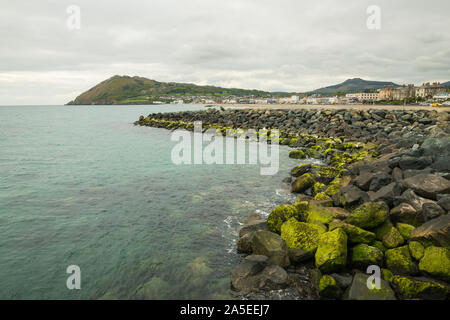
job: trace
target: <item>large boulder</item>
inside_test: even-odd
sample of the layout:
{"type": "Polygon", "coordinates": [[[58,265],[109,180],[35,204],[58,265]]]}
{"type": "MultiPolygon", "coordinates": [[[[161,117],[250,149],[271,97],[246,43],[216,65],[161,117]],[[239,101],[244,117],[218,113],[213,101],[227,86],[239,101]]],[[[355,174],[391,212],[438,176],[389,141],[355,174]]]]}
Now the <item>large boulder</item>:
{"type": "Polygon", "coordinates": [[[239,231],[239,237],[243,237],[244,235],[252,233],[256,231],[263,230],[269,230],[267,222],[264,220],[253,220],[248,223],[244,224],[239,231]]]}
{"type": "Polygon", "coordinates": [[[232,287],[245,294],[253,292],[273,290],[278,290],[286,288],[289,280],[287,272],[282,268],[270,261],[268,257],[260,255],[249,255],[241,263],[232,270],[230,277],[232,287]]]}
{"type": "Polygon", "coordinates": [[[361,228],[374,228],[383,223],[387,219],[389,210],[388,206],[383,202],[367,202],[356,208],[351,214],[350,217],[346,219],[346,222],[361,228]]]}
{"type": "Polygon", "coordinates": [[[422,157],[404,156],[400,159],[399,163],[399,167],[403,170],[406,170],[410,169],[419,170],[423,169],[431,165],[432,163],[432,158],[428,156],[422,157]]]}
{"type": "Polygon", "coordinates": [[[394,222],[406,223],[415,226],[419,226],[425,222],[425,218],[422,211],[417,211],[413,206],[408,203],[402,203],[390,210],[390,216],[394,222]]]}
{"type": "Polygon", "coordinates": [[[396,182],[393,182],[389,184],[380,188],[377,192],[373,193],[370,197],[371,201],[382,201],[386,202],[389,206],[392,206],[396,198],[401,195],[402,191],[402,189],[401,185],[396,182]]]}
{"type": "Polygon", "coordinates": [[[426,221],[431,220],[436,218],[446,213],[443,208],[436,203],[432,202],[427,203],[423,204],[422,208],[422,212],[425,219],[426,221]]]}
{"type": "Polygon", "coordinates": [[[405,239],[395,227],[391,227],[388,231],[383,237],[382,241],[383,245],[387,248],[395,248],[401,246],[405,241],[405,239]]]}
{"type": "Polygon", "coordinates": [[[416,260],[419,261],[424,255],[425,249],[423,245],[420,242],[416,241],[410,241],[408,245],[410,252],[411,256],[416,260]]]}
{"type": "Polygon", "coordinates": [[[329,231],[332,231],[338,228],[342,228],[347,235],[350,242],[353,243],[364,243],[368,244],[372,243],[375,239],[375,234],[350,224],[344,222],[340,220],[334,219],[329,225],[329,231]]]}
{"type": "Polygon", "coordinates": [[[450,181],[436,174],[422,174],[424,175],[419,175],[406,179],[404,179],[402,183],[406,189],[407,188],[412,189],[415,193],[421,196],[431,199],[436,200],[437,194],[450,194],[450,181]]]}
{"type": "Polygon", "coordinates": [[[425,273],[442,280],[450,281],[450,249],[448,248],[431,246],[425,249],[424,255],[419,264],[419,270],[425,273]]]}
{"type": "Polygon", "coordinates": [[[360,172],[359,176],[354,179],[353,183],[362,190],[367,191],[369,191],[370,186],[371,182],[374,177],[374,174],[368,170],[365,170],[360,172]]]}
{"type": "Polygon", "coordinates": [[[332,276],[328,275],[323,275],[320,280],[319,283],[319,293],[321,298],[326,299],[339,299],[342,295],[342,291],[336,281],[332,276]]]}
{"type": "Polygon", "coordinates": [[[396,275],[391,278],[390,281],[395,291],[401,299],[413,299],[436,300],[445,300],[449,296],[450,292],[450,288],[447,284],[423,277],[413,277],[396,275]]]}
{"type": "Polygon", "coordinates": [[[290,158],[297,159],[305,159],[306,157],[306,156],[303,150],[297,149],[299,150],[294,150],[290,151],[289,156],[290,158]]]}
{"type": "Polygon", "coordinates": [[[437,198],[438,201],[437,204],[446,211],[449,212],[450,210],[450,195],[438,195],[437,198]]]}
{"type": "Polygon", "coordinates": [[[414,275],[418,273],[418,269],[416,264],[412,260],[409,250],[408,246],[398,247],[399,248],[390,249],[385,252],[386,264],[387,268],[396,274],[403,275],[414,275]]]}
{"type": "Polygon", "coordinates": [[[380,279],[380,288],[378,289],[369,285],[368,284],[369,275],[361,273],[356,273],[353,279],[352,283],[347,290],[344,296],[345,299],[350,300],[396,300],[395,294],[386,280],[380,279]]]}
{"type": "Polygon", "coordinates": [[[312,166],[310,163],[306,163],[304,164],[298,165],[291,170],[291,175],[295,177],[299,177],[306,173],[307,173],[311,170],[312,166]]]}
{"type": "Polygon", "coordinates": [[[398,205],[402,203],[407,203],[414,207],[414,208],[417,212],[421,211],[424,204],[427,203],[432,203],[435,201],[418,196],[413,190],[409,189],[405,191],[401,194],[402,195],[395,198],[394,205],[398,205]]]}
{"type": "Polygon", "coordinates": [[[268,220],[267,218],[267,223],[269,230],[273,232],[280,233],[282,224],[292,218],[300,220],[301,216],[301,212],[297,206],[289,204],[282,204],[274,209],[269,215],[268,220]]]}
{"type": "Polygon", "coordinates": [[[306,251],[310,253],[314,253],[318,246],[319,241],[319,237],[321,234],[327,232],[325,228],[319,225],[300,222],[294,219],[290,219],[290,220],[283,224],[281,228],[281,238],[285,240],[286,244],[289,249],[295,249],[299,248],[306,251]]]}
{"type": "Polygon", "coordinates": [[[284,240],[277,234],[269,231],[258,231],[254,233],[251,243],[252,250],[253,254],[266,256],[273,262],[281,267],[285,267],[289,265],[289,260],[287,247],[284,240]]]}
{"type": "Polygon", "coordinates": [[[391,175],[388,174],[384,172],[377,172],[371,181],[369,188],[370,191],[377,191],[383,187],[391,183],[393,179],[392,179],[391,175]]]}
{"type": "Polygon", "coordinates": [[[366,244],[359,244],[351,249],[351,258],[350,256],[351,265],[362,270],[366,270],[367,267],[371,265],[376,265],[381,267],[383,263],[383,256],[384,258],[383,252],[379,249],[375,247],[370,246],[366,244]]]}
{"type": "Polygon", "coordinates": [[[322,206],[312,203],[310,203],[309,207],[306,214],[307,219],[306,222],[311,223],[313,223],[318,222],[326,224],[330,223],[333,219],[338,218],[338,214],[333,210],[330,209],[332,208],[322,206]]]}
{"type": "Polygon", "coordinates": [[[450,215],[447,214],[435,219],[429,221],[419,227],[415,229],[411,232],[411,240],[425,241],[429,243],[435,244],[446,247],[450,246],[450,215]]]}
{"type": "Polygon", "coordinates": [[[316,265],[322,272],[329,273],[339,271],[345,267],[347,258],[347,236],[345,232],[341,229],[335,229],[335,230],[321,234],[319,238],[318,247],[315,255],[315,259],[316,265]]]}
{"type": "Polygon", "coordinates": [[[367,193],[352,185],[350,185],[341,188],[340,191],[332,195],[332,198],[335,204],[343,207],[350,208],[364,203],[365,202],[369,201],[369,197],[367,193]]]}
{"type": "Polygon", "coordinates": [[[315,182],[313,175],[309,173],[305,173],[294,181],[291,186],[291,192],[296,193],[302,193],[308,189],[314,186],[315,182]]]}
{"type": "Polygon", "coordinates": [[[288,249],[288,253],[289,259],[291,264],[296,265],[298,265],[310,260],[314,257],[314,254],[312,253],[299,248],[294,248],[296,249],[288,249]]]}

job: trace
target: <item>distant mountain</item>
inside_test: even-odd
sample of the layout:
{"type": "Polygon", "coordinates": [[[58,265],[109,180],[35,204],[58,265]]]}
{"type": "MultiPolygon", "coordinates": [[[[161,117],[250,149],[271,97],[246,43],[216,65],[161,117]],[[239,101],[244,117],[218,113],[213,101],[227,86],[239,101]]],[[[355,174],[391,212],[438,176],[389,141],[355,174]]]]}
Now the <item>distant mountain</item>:
{"type": "Polygon", "coordinates": [[[161,82],[141,77],[117,76],[113,76],[90,89],[80,95],[74,100],[67,104],[80,105],[120,104],[147,104],[156,101],[164,101],[165,97],[172,96],[213,96],[217,97],[230,95],[241,96],[247,96],[251,95],[258,96],[270,95],[270,93],[262,91],[231,88],[224,88],[212,86],[199,86],[194,84],[161,82]]]}
{"type": "Polygon", "coordinates": [[[400,86],[392,82],[378,81],[369,81],[358,78],[349,79],[339,84],[326,87],[315,90],[309,93],[326,94],[333,94],[339,92],[346,93],[361,92],[367,90],[376,90],[382,88],[386,86],[392,86],[397,87],[400,86]]]}
{"type": "Polygon", "coordinates": [[[441,84],[444,86],[448,88],[450,88],[450,81],[448,81],[444,83],[441,84]]]}

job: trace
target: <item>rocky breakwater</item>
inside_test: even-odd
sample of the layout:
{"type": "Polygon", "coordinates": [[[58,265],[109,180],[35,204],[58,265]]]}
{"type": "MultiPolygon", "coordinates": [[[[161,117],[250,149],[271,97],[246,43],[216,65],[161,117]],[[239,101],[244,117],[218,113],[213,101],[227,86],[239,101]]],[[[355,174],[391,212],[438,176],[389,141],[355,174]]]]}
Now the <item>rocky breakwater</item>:
{"type": "Polygon", "coordinates": [[[448,112],[366,110],[362,111],[332,110],[313,111],[309,110],[208,110],[210,111],[155,114],[140,118],[136,124],[168,128],[193,129],[193,121],[201,121],[209,127],[220,128],[278,128],[281,133],[280,142],[293,148],[289,156],[296,159],[315,158],[322,159],[323,165],[300,164],[293,168],[288,179],[292,192],[298,194],[297,202],[283,204],[275,208],[266,220],[254,214],[245,220],[239,234],[238,251],[245,256],[242,261],[231,273],[231,286],[249,297],[272,297],[271,293],[291,290],[296,298],[307,299],[424,299],[449,299],[450,291],[450,135],[448,112]],[[378,267],[381,272],[380,287],[367,285],[367,268],[378,267]]]}

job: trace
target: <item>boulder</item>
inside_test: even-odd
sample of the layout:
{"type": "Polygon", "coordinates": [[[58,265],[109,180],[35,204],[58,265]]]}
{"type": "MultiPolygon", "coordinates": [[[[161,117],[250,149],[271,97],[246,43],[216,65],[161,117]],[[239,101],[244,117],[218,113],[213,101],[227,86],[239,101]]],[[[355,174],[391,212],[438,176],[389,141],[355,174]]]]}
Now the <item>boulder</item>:
{"type": "Polygon", "coordinates": [[[424,254],[423,258],[419,261],[419,270],[425,273],[442,280],[446,281],[450,281],[450,249],[448,248],[431,246],[426,248],[424,254]]]}
{"type": "Polygon", "coordinates": [[[381,267],[383,263],[383,256],[384,258],[383,252],[379,249],[375,247],[370,246],[366,244],[359,244],[351,249],[351,258],[350,256],[351,265],[354,267],[365,271],[369,265],[376,265],[381,267]]]}
{"type": "Polygon", "coordinates": [[[415,193],[426,198],[436,200],[437,194],[450,194],[450,181],[436,174],[422,174],[403,180],[402,184],[406,188],[412,189],[415,193]]]}
{"type": "Polygon", "coordinates": [[[291,192],[296,193],[302,193],[313,186],[315,182],[314,178],[313,178],[312,174],[308,173],[305,173],[294,181],[291,186],[291,192]]]}
{"type": "Polygon", "coordinates": [[[410,253],[413,258],[418,261],[424,256],[425,249],[421,243],[417,241],[411,241],[408,246],[409,248],[410,253]]]}
{"type": "Polygon", "coordinates": [[[310,253],[314,253],[318,247],[319,239],[320,234],[327,232],[323,227],[316,224],[312,224],[300,222],[294,219],[290,219],[290,220],[283,224],[281,228],[281,238],[285,240],[286,244],[289,249],[295,249],[299,248],[304,250],[310,253]]]}
{"type": "Polygon", "coordinates": [[[270,261],[268,257],[260,255],[249,255],[241,263],[232,270],[230,277],[232,287],[245,294],[253,292],[273,290],[278,290],[286,288],[289,280],[287,272],[282,268],[270,261]]]}
{"type": "Polygon", "coordinates": [[[397,223],[396,228],[397,226],[397,229],[401,235],[405,240],[409,240],[410,238],[411,233],[415,228],[414,226],[407,224],[401,223],[397,223]]]}
{"type": "Polygon", "coordinates": [[[396,275],[391,278],[390,282],[395,291],[401,299],[413,299],[436,300],[444,300],[448,297],[450,292],[450,288],[447,284],[436,281],[435,280],[423,277],[413,277],[396,275]]]}
{"type": "Polygon", "coordinates": [[[384,246],[387,248],[395,248],[401,246],[405,241],[405,240],[398,230],[394,227],[390,227],[388,231],[383,237],[382,241],[384,246]]]}
{"type": "Polygon", "coordinates": [[[395,294],[386,280],[380,279],[380,288],[378,289],[372,286],[368,285],[369,275],[361,273],[354,274],[353,280],[351,284],[344,295],[344,298],[348,300],[396,300],[395,294]]]}
{"type": "Polygon", "coordinates": [[[411,240],[424,241],[435,244],[446,247],[450,246],[450,215],[447,214],[435,219],[429,221],[412,231],[411,236],[411,240]]]}
{"type": "Polygon", "coordinates": [[[319,293],[321,298],[326,299],[340,299],[342,295],[342,291],[333,277],[329,275],[323,275],[320,280],[319,283],[319,293]]]}
{"type": "Polygon", "coordinates": [[[412,190],[408,189],[401,194],[401,196],[395,198],[394,205],[397,205],[403,203],[407,203],[414,207],[414,209],[418,212],[422,210],[422,208],[423,204],[433,202],[432,200],[426,199],[419,196],[412,190]]]}
{"type": "Polygon", "coordinates": [[[389,210],[388,206],[383,202],[366,202],[358,207],[351,213],[350,217],[346,219],[346,222],[361,228],[375,228],[381,224],[387,219],[389,210]]]}
{"type": "Polygon", "coordinates": [[[252,221],[248,223],[243,225],[239,231],[239,236],[240,238],[247,234],[252,233],[256,231],[263,230],[269,230],[269,228],[267,222],[263,220],[252,220],[252,221]]]}
{"type": "Polygon", "coordinates": [[[400,160],[399,163],[399,167],[403,170],[413,169],[416,170],[424,169],[432,164],[432,158],[428,156],[422,157],[403,156],[400,160]]]}
{"type": "Polygon", "coordinates": [[[432,202],[431,202],[424,203],[422,207],[422,213],[426,221],[431,220],[436,218],[447,213],[436,203],[432,202]]]}
{"type": "Polygon", "coordinates": [[[341,188],[339,192],[332,195],[333,200],[335,204],[344,207],[351,207],[359,205],[365,202],[369,201],[369,197],[366,192],[363,191],[352,185],[341,188]]]}
{"type": "Polygon", "coordinates": [[[314,257],[313,253],[304,250],[299,248],[294,248],[296,249],[288,249],[288,254],[291,264],[298,265],[310,260],[314,257]]]}
{"type": "Polygon", "coordinates": [[[307,164],[302,164],[295,167],[291,170],[291,175],[295,177],[299,177],[306,173],[307,173],[311,170],[312,166],[310,163],[305,163],[307,164]]]}
{"type": "Polygon", "coordinates": [[[284,240],[277,234],[269,231],[258,231],[254,233],[251,242],[251,246],[253,254],[266,256],[273,262],[281,267],[285,267],[289,265],[289,260],[287,247],[284,240]]]}
{"type": "Polygon", "coordinates": [[[347,289],[347,288],[351,285],[353,278],[351,274],[344,273],[344,274],[333,273],[331,275],[335,280],[339,287],[343,290],[347,289]]]}
{"type": "Polygon", "coordinates": [[[332,220],[338,217],[336,213],[328,207],[325,207],[317,205],[313,203],[310,203],[308,210],[306,214],[307,218],[306,222],[311,223],[320,222],[326,224],[330,223],[332,220]]]}
{"type": "Polygon", "coordinates": [[[450,210],[450,195],[438,195],[437,198],[438,202],[436,203],[446,211],[449,212],[450,210]]]}
{"type": "Polygon", "coordinates": [[[353,182],[356,186],[362,190],[367,191],[369,191],[369,189],[371,182],[374,177],[374,174],[368,170],[363,170],[365,171],[360,172],[359,176],[355,178],[353,182]]]}
{"type": "Polygon", "coordinates": [[[386,265],[389,270],[396,274],[403,275],[414,275],[418,273],[418,269],[416,264],[412,260],[409,250],[408,246],[398,247],[399,248],[390,249],[385,252],[386,265]]]}
{"type": "Polygon", "coordinates": [[[237,249],[238,253],[245,253],[249,254],[252,253],[252,240],[254,233],[255,232],[250,232],[252,233],[247,233],[240,237],[237,243],[237,249]]]}
{"type": "Polygon", "coordinates": [[[381,188],[370,197],[371,201],[382,201],[386,202],[389,206],[392,206],[396,198],[401,195],[402,189],[401,185],[396,182],[393,182],[381,188]]]}
{"type": "Polygon", "coordinates": [[[374,174],[373,178],[370,183],[369,190],[372,191],[377,191],[381,189],[383,187],[391,183],[393,179],[392,179],[391,175],[388,174],[384,172],[376,172],[378,173],[374,174]]]}
{"type": "Polygon", "coordinates": [[[324,233],[319,236],[318,246],[317,250],[315,254],[315,261],[316,265],[322,272],[329,273],[339,271],[344,268],[346,264],[347,254],[347,236],[342,229],[337,229],[332,231],[324,233]]]}
{"type": "Polygon", "coordinates": [[[290,158],[297,159],[305,159],[306,157],[305,153],[301,150],[292,150],[291,152],[290,150],[289,156],[290,158]]]}
{"type": "Polygon", "coordinates": [[[422,211],[418,211],[411,205],[407,203],[402,203],[390,210],[390,216],[394,222],[406,223],[417,227],[424,223],[425,219],[422,211]]]}
{"type": "Polygon", "coordinates": [[[401,182],[399,181],[403,180],[403,172],[400,168],[396,167],[395,167],[392,172],[392,175],[393,181],[397,182],[401,182]]]}
{"type": "Polygon", "coordinates": [[[301,213],[297,206],[289,204],[282,204],[274,209],[269,215],[268,220],[267,218],[267,223],[269,230],[273,232],[280,233],[282,224],[292,218],[301,219],[301,213]]]}
{"type": "Polygon", "coordinates": [[[332,231],[338,228],[342,228],[347,235],[350,242],[353,243],[364,243],[369,244],[373,242],[375,238],[375,234],[350,224],[344,222],[340,220],[335,219],[330,223],[329,227],[329,231],[332,231]]]}

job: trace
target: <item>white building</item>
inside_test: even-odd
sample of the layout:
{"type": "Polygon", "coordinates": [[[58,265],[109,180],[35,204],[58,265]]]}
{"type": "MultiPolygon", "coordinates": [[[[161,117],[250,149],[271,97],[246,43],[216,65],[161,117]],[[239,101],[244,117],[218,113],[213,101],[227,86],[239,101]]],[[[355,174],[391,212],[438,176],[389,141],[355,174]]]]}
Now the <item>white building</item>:
{"type": "Polygon", "coordinates": [[[379,97],[379,93],[378,92],[372,93],[365,93],[361,92],[363,93],[354,93],[346,94],[346,98],[353,99],[355,99],[361,102],[364,101],[377,101],[379,97]]]}

